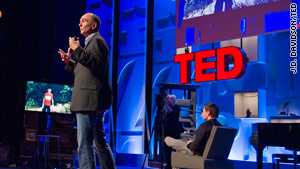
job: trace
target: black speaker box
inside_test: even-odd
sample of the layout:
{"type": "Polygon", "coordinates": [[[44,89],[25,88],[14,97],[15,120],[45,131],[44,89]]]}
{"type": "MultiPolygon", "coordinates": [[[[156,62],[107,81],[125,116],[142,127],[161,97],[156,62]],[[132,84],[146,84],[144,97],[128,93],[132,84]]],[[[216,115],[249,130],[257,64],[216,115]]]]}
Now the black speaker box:
{"type": "MultiPolygon", "coordinates": [[[[61,154],[72,154],[72,151],[77,149],[77,130],[72,127],[67,127],[63,128],[51,128],[50,131],[51,135],[58,135],[61,137],[59,138],[61,154]]],[[[51,148],[50,152],[56,153],[57,151],[57,139],[54,139],[50,146],[51,148]]]]}
{"type": "Polygon", "coordinates": [[[23,158],[33,158],[35,153],[36,142],[29,141],[23,140],[22,140],[20,144],[20,157],[23,158]]]}
{"type": "Polygon", "coordinates": [[[8,166],[10,161],[11,153],[11,148],[9,146],[3,145],[0,144],[0,166],[8,166]]]}
{"type": "Polygon", "coordinates": [[[35,128],[33,127],[38,127],[39,114],[36,112],[25,112],[24,115],[23,127],[30,127],[35,128]]]}
{"type": "Polygon", "coordinates": [[[34,141],[35,142],[36,141],[36,137],[37,129],[35,128],[25,128],[25,140],[28,141],[34,141]]]}
{"type": "Polygon", "coordinates": [[[60,115],[55,117],[55,122],[58,128],[59,127],[74,127],[72,126],[76,125],[75,118],[75,116],[71,115],[60,115]]]}

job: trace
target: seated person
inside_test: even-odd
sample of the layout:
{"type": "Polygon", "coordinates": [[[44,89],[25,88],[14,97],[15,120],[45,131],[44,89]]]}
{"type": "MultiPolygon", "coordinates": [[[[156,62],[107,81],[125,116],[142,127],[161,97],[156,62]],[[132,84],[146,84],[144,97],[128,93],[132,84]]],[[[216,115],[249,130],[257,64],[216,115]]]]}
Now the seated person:
{"type": "Polygon", "coordinates": [[[165,140],[166,144],[171,147],[177,151],[193,155],[197,155],[202,156],[203,153],[206,146],[207,141],[209,137],[213,126],[223,126],[215,119],[217,118],[219,114],[219,110],[215,103],[209,103],[204,106],[202,114],[203,120],[207,120],[199,126],[197,130],[197,134],[195,138],[196,139],[190,139],[190,140],[186,142],[182,140],[171,138],[173,137],[166,137],[165,140]]]}

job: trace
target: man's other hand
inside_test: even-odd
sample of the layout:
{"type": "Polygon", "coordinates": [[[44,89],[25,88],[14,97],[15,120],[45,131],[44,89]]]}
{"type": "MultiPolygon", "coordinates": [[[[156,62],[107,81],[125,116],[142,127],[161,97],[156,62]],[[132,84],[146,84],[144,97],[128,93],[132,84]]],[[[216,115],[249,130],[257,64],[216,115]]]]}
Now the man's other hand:
{"type": "Polygon", "coordinates": [[[72,49],[68,48],[68,52],[66,53],[61,49],[59,49],[58,53],[60,54],[62,61],[68,64],[70,60],[70,50],[72,49]]]}

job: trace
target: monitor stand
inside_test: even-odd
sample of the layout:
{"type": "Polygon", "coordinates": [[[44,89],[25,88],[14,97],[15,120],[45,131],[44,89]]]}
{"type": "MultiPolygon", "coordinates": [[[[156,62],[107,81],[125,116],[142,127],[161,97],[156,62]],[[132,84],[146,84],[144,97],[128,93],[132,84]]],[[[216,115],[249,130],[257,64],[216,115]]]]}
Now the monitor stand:
{"type": "Polygon", "coordinates": [[[42,113],[43,114],[39,114],[38,122],[37,135],[49,135],[50,133],[51,117],[51,115],[50,114],[46,114],[42,113]]]}

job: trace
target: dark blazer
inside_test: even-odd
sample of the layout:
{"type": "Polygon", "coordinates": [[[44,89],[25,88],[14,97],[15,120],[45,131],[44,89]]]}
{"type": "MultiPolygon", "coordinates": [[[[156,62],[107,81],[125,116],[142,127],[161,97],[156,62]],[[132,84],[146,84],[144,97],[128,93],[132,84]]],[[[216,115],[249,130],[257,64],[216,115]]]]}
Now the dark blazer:
{"type": "Polygon", "coordinates": [[[208,140],[213,126],[223,126],[215,119],[211,119],[206,121],[199,126],[197,130],[197,134],[195,140],[191,143],[186,146],[192,151],[194,155],[197,155],[202,156],[208,140]]]}
{"type": "Polygon", "coordinates": [[[112,90],[109,78],[109,59],[108,48],[106,43],[104,39],[97,32],[83,49],[80,45],[76,50],[73,51],[71,55],[74,61],[68,63],[65,69],[69,72],[73,73],[75,77],[74,86],[71,103],[71,111],[103,111],[109,108],[111,104],[112,100],[112,90]]]}

